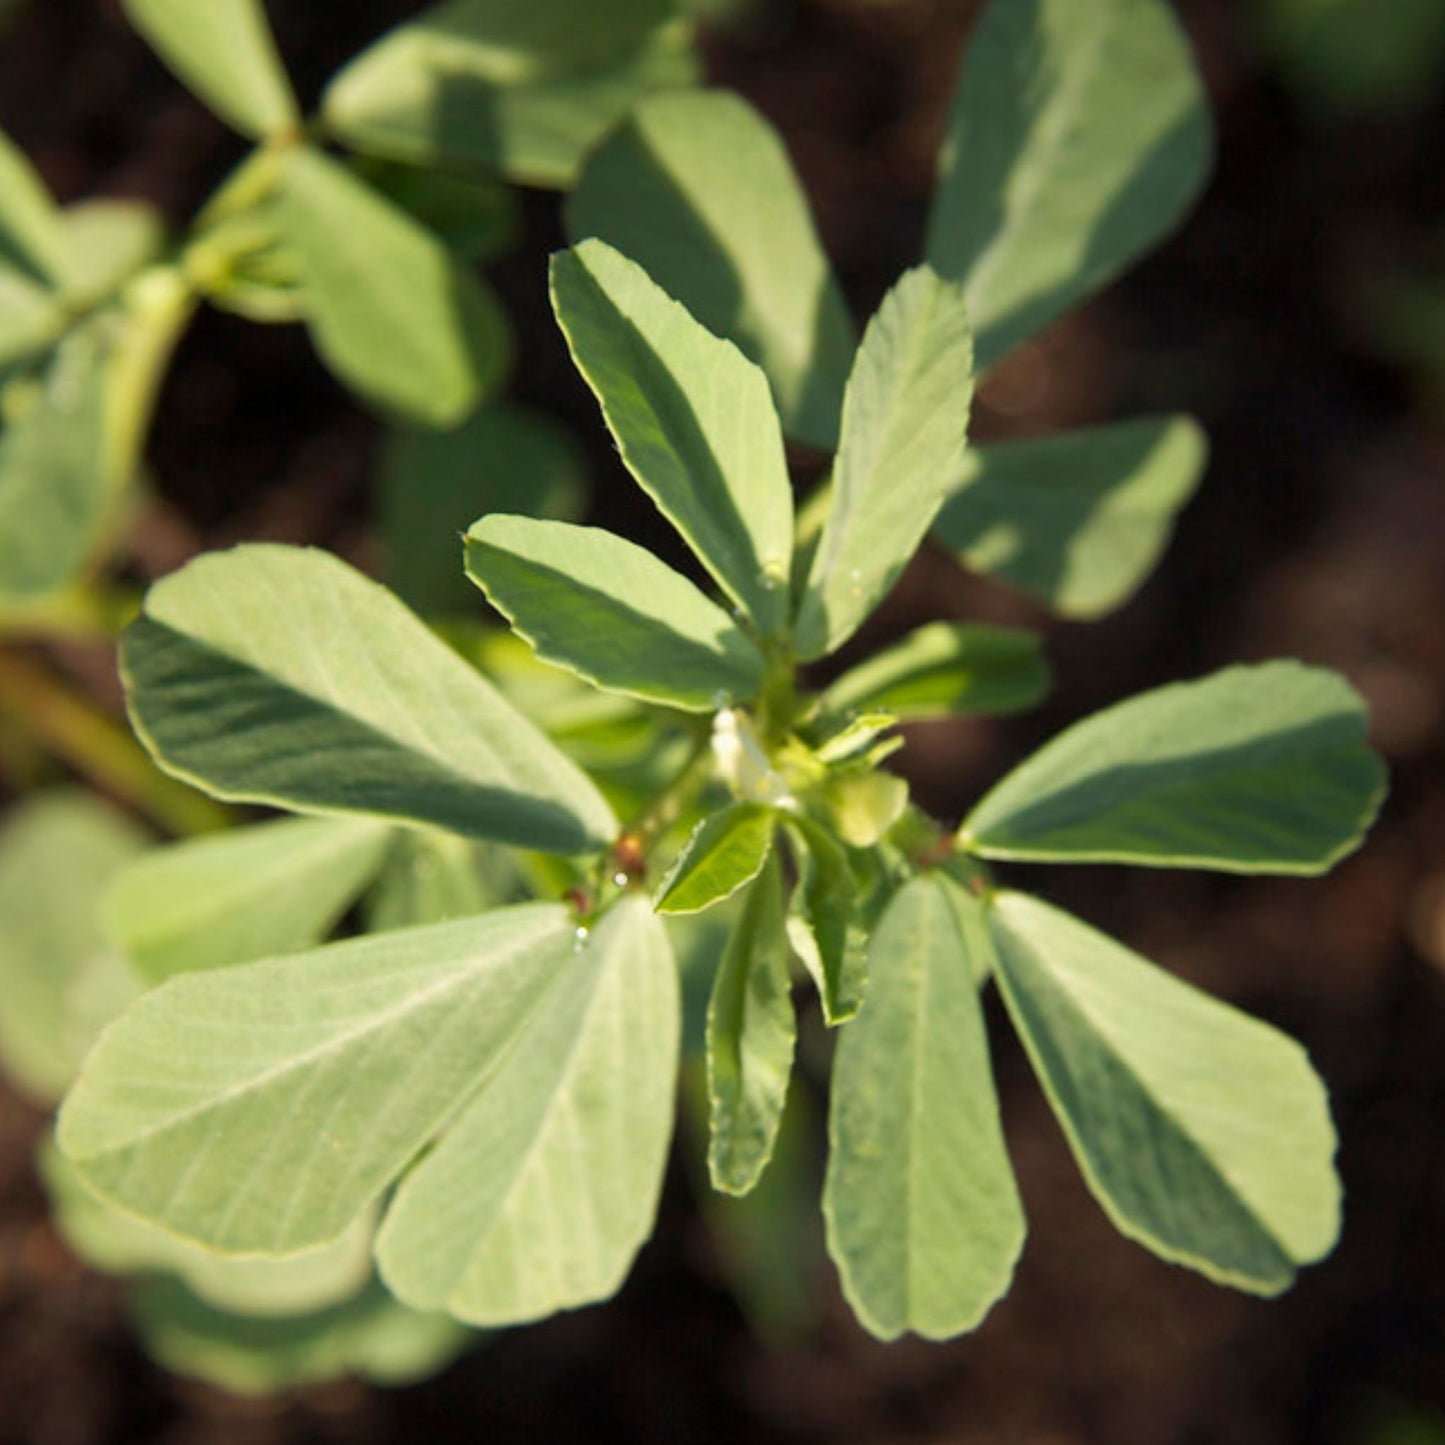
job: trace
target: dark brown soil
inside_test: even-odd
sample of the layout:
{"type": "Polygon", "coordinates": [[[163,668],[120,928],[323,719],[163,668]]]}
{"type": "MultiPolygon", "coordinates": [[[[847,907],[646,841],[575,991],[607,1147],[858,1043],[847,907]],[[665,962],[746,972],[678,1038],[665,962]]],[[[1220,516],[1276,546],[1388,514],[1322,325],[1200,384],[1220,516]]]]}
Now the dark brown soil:
{"type": "MultiPolygon", "coordinates": [[[[1251,42],[1251,0],[1181,0],[1219,110],[1218,179],[1181,233],[1107,296],[1062,323],[992,379],[979,409],[981,434],[1026,434],[1148,410],[1192,410],[1212,433],[1214,465],[1162,568],[1128,609],[1093,627],[1050,626],[1060,686],[1044,713],[1012,723],[920,733],[906,757],[922,795],[943,815],[958,815],[983,783],[1057,726],[1129,692],[1235,660],[1290,654],[1344,669],[1369,697],[1395,786],[1371,845],[1323,882],[1239,881],[1102,868],[1047,875],[1051,894],[1180,973],[1295,1033],[1331,1084],[1349,1209],[1341,1248],[1275,1303],[1236,1296],[1162,1263],[1116,1236],[1086,1193],[1014,1043],[997,1033],[1006,1122],[1033,1231],[1013,1292],[976,1335],[945,1346],[873,1343],[852,1324],[826,1268],[817,1329],[784,1349],[756,1344],[725,1287],[680,1164],[656,1235],[617,1302],[505,1336],[427,1385],[390,1393],[343,1385],[260,1406],[166,1378],[127,1339],[117,1288],[75,1266],[49,1231],[28,1159],[42,1117],[0,1094],[0,1445],[187,1445],[578,1440],[984,1445],[1372,1445],[1367,1423],[1394,1404],[1445,1409],[1445,442],[1438,378],[1412,376],[1369,355],[1357,297],[1361,259],[1422,242],[1441,215],[1445,114],[1438,107],[1387,119],[1311,119],[1251,42]]],[[[976,6],[963,0],[779,0],[754,24],[711,42],[713,78],[746,92],[785,131],[858,314],[918,255],[933,154],[957,52],[976,6]]],[[[312,541],[366,556],[366,474],[376,433],[314,363],[303,335],[207,314],[186,340],[160,409],[152,457],[163,501],[138,542],[142,571],[246,534],[312,541]]],[[[31,0],[0,46],[0,119],[63,195],[139,194],[183,217],[238,154],[234,143],[169,81],[106,2],[31,0]]],[[[597,465],[600,516],[641,515],[548,320],[538,251],[559,241],[554,201],[539,195],[526,202],[527,250],[496,273],[522,334],[521,394],[571,417],[597,465]]],[[[398,0],[314,5],[272,5],[301,85],[313,95],[332,65],[410,7],[398,0]]],[[[930,557],[911,572],[879,628],[943,613],[1043,621],[1017,600],[930,557]]]]}

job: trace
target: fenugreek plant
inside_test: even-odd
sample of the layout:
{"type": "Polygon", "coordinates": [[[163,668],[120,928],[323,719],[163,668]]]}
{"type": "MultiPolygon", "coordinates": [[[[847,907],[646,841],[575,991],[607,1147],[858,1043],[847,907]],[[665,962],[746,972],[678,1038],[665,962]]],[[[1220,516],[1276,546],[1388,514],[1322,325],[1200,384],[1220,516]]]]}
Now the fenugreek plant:
{"type": "MultiPolygon", "coordinates": [[[[960,823],[925,816],[896,769],[902,722],[1027,708],[1049,685],[1038,637],[946,618],[841,671],[831,660],[882,603],[926,537],[1071,616],[1098,616],[1130,595],[1150,568],[1203,464],[1199,430],[1185,418],[1144,419],[1065,437],[974,449],[967,428],[975,376],[1153,244],[1194,195],[1208,166],[1209,122],[1181,35],[1158,0],[994,0],[976,31],[950,120],[923,263],[901,275],[858,340],[783,149],[761,116],[728,94],[680,91],[642,99],[584,161],[567,213],[576,244],[551,258],[553,310],[627,470],[680,538],[690,575],[613,531],[491,510],[466,531],[464,568],[508,630],[453,624],[441,638],[386,589],[324,552],[260,544],[201,557],[152,588],[121,649],[132,724],[159,766],[221,800],[297,813],[108,864],[102,935],[126,962],[132,1000],[98,1036],[62,1109],[54,1164],[99,1230],[146,1229],[153,1249],[269,1274],[274,1289],[348,1267],[416,1328],[519,1323],[610,1296],[651,1230],[672,1132],[680,1049],[679,963],[712,970],[705,1034],[709,1174],[719,1192],[746,1195],[770,1165],[789,1088],[804,979],[833,1034],[824,1210],[828,1247],[858,1318],[877,1335],[947,1337],[974,1327],[1007,1288],[1025,1233],[995,1096],[979,995],[996,987],[1092,1192],[1120,1230],[1166,1258],[1253,1293],[1275,1294],[1334,1244],[1340,1202],[1327,1097],[1298,1044],[1164,973],[1118,941],[1022,889],[1030,861],[1318,874],[1360,841],[1384,788],[1359,698],[1340,677],[1287,660],[1233,668],[1129,699],[1068,729],[985,792],[960,823]],[[834,457],[824,484],[797,500],[784,438],[834,457]],[[716,957],[690,946],[701,918],[726,938],[716,957]],[[359,898],[361,928],[325,943],[359,898]]],[[[394,103],[446,69],[416,58],[436,37],[388,52],[394,103]]]]}

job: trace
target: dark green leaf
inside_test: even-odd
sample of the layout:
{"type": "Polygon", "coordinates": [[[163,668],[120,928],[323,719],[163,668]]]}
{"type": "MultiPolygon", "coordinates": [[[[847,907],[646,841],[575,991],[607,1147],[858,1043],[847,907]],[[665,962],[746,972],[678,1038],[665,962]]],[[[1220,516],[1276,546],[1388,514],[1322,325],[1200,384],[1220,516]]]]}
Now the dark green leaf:
{"type": "Polygon", "coordinates": [[[858,901],[858,890],[845,848],[830,832],[800,814],[787,820],[786,831],[793,844],[799,882],[794,892],[788,930],[790,941],[812,976],[820,998],[826,1023],[834,1027],[851,1019],[861,1007],[867,980],[866,944],[853,925],[858,901]]]}

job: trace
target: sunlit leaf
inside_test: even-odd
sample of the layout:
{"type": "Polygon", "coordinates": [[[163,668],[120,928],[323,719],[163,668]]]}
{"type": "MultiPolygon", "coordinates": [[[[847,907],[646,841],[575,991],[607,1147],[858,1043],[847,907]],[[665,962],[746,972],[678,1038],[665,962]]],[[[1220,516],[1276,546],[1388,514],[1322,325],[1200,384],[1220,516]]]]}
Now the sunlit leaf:
{"type": "Polygon", "coordinates": [[[1320,873],[1359,844],[1385,789],[1383,764],[1366,746],[1367,718],[1363,702],[1346,681],[1330,671],[1280,661],[1223,670],[1199,681],[1171,685],[1122,702],[1069,728],[999,782],[966,819],[959,841],[985,857],[1069,861],[1124,861],[1150,865],[1208,867],[1234,872],[1320,873]]]}
{"type": "Polygon", "coordinates": [[[400,1299],[418,1308],[442,1308],[473,1324],[517,1323],[607,1297],[618,1288],[653,1224],[674,1116],[680,1027],[677,971],[665,934],[645,898],[633,894],[615,905],[561,963],[549,967],[545,992],[512,1049],[489,1070],[447,1135],[402,1184],[384,1223],[376,1251],[383,1278],[400,1299]]]}
{"type": "Polygon", "coordinates": [[[843,393],[856,344],[853,322],[817,235],[805,196],[778,133],[744,99],[725,90],[661,94],[644,100],[588,161],[565,213],[572,239],[601,238],[638,263],[709,330],[736,343],[769,377],[787,435],[827,451],[836,447],[843,393]]]}
{"type": "Polygon", "coordinates": [[[284,162],[281,214],[284,234],[299,262],[308,322],[320,354],[342,379],[368,399],[419,424],[446,427],[458,424],[500,381],[508,365],[511,346],[507,324],[494,295],[435,236],[344,168],[315,150],[299,146],[288,153],[284,162]]]}
{"type": "Polygon", "coordinates": [[[70,259],[61,215],[51,194],[26,156],[4,133],[0,131],[0,268],[18,270],[43,285],[62,289],[68,280],[70,259]]]}
{"type": "Polygon", "coordinates": [[[1038,634],[1023,629],[943,622],[926,625],[843,675],[825,690],[822,701],[832,709],[887,713],[900,720],[934,718],[957,714],[989,715],[1023,710],[1039,702],[1048,691],[1049,673],[1038,634]]]}
{"type": "Polygon", "coordinates": [[[143,997],[103,1034],[62,1109],[58,1142],[87,1184],[104,1199],[154,1224],[223,1252],[288,1254],[334,1239],[378,1197],[505,1057],[574,951],[574,925],[566,909],[540,904],[495,911],[475,918],[336,943],[309,953],[175,978],[143,997]]]}
{"type": "Polygon", "coordinates": [[[772,1155],[791,1076],[797,1027],[791,995],[790,950],[784,923],[784,904],[781,870],[775,853],[750,886],[742,913],[734,925],[715,977],[707,1018],[706,1052],[710,1109],[709,1172],[714,1187],[729,1194],[746,1194],[754,1187],[772,1155]]]}
{"type": "Polygon", "coordinates": [[[1165,235],[1201,189],[1212,156],[1212,133],[1205,101],[1182,30],[1165,0],[992,0],[971,37],[943,145],[925,255],[937,272],[964,283],[977,335],[977,363],[984,368],[1102,285],[1165,235]]]}
{"type": "Polygon", "coordinates": [[[129,18],[177,75],[226,121],[255,140],[299,130],[301,119],[260,0],[121,0],[129,18]]]}
{"type": "Polygon", "coordinates": [[[601,241],[591,240],[552,258],[552,301],[578,367],[598,397],[627,467],[733,600],[765,631],[774,631],[785,620],[792,541],[792,496],[778,423],[765,376],[730,343],[711,335],[634,264],[601,241]]]}
{"type": "Polygon", "coordinates": [[[968,451],[956,487],[934,524],[934,538],[973,569],[995,576],[1033,595],[1064,617],[1095,618],[1126,602],[1155,566],[1170,536],[1176,516],[1195,490],[1208,457],[1204,434],[1189,417],[1140,419],[1036,440],[1000,444],[968,451]]]}
{"type": "Polygon", "coordinates": [[[871,1332],[887,1340],[910,1331],[937,1340],[974,1328],[1009,1285],[1025,1233],[1024,1218],[1004,1145],[971,955],[990,947],[978,905],[962,908],[942,879],[923,877],[906,884],[893,898],[872,937],[867,1000],[857,1017],[840,1031],[832,1076],[829,1156],[824,1202],[829,1248],[854,1311],[871,1332]]]}
{"type": "Polygon", "coordinates": [[[117,875],[106,895],[104,913],[108,930],[143,977],[156,983],[176,974],[222,967],[308,948],[325,938],[380,865],[390,837],[387,825],[367,819],[283,819],[218,833],[151,850],[117,875]]]}
{"type": "Polygon", "coordinates": [[[972,341],[962,290],[922,267],[907,273],[892,289],[868,327],[848,383],[829,511],[799,606],[795,628],[800,657],[817,658],[845,642],[894,585],[927,532],[962,461],[972,393],[972,341]]]}
{"type": "Polygon", "coordinates": [[[1276,1294],[1292,1282],[1297,1266],[1318,1259],[1333,1246],[1339,1229],[1339,1184],[1333,1165],[1335,1138],[1324,1090],[1301,1048],[1278,1031],[1192,989],[1076,919],[1024,894],[1003,893],[989,909],[998,978],[1005,1000],[1089,1186],[1119,1230],[1165,1258],[1198,1269],[1216,1281],[1263,1294],[1276,1294]]]}
{"type": "Polygon", "coordinates": [[[466,535],[467,573],[543,659],[566,667],[601,687],[677,708],[709,712],[756,694],[765,674],[762,654],[723,609],[647,549],[601,529],[496,513],[479,520],[466,535]]]}
{"type": "Polygon", "coordinates": [[[700,912],[731,896],[760,873],[771,851],[778,816],[772,810],[754,803],[737,803],[709,815],[698,825],[659,886],[655,904],[659,912],[673,914],[700,912]]]}
{"type": "Polygon", "coordinates": [[[556,0],[535,0],[523,6],[507,0],[444,0],[384,36],[337,74],[323,100],[323,115],[332,133],[356,148],[431,166],[487,166],[527,185],[570,186],[587,151],[651,88],[692,83],[697,71],[684,30],[666,24],[672,10],[666,0],[617,0],[595,9],[556,0]]]}
{"type": "Polygon", "coordinates": [[[72,1014],[72,992],[97,961],[113,950],[102,929],[97,899],[117,872],[145,849],[144,835],[121,815],[96,799],[69,791],[36,797],[16,806],[0,833],[0,1043],[0,1061],[11,1080],[39,1102],[53,1103],[67,1087],[91,1039],[72,1014]]]}
{"type": "Polygon", "coordinates": [[[845,847],[827,830],[801,814],[787,819],[786,832],[792,843],[798,877],[787,926],[790,942],[813,978],[827,1023],[835,1027],[853,1017],[862,1004],[867,978],[866,945],[853,926],[858,900],[858,890],[845,847]]]}
{"type": "Polygon", "coordinates": [[[122,652],[134,725],[163,767],[219,796],[323,813],[362,813],[429,823],[466,834],[559,852],[584,852],[611,838],[617,825],[594,786],[541,733],[385,591],[326,553],[254,544],[200,558],[150,590],[142,617],[125,636],[122,652]]]}

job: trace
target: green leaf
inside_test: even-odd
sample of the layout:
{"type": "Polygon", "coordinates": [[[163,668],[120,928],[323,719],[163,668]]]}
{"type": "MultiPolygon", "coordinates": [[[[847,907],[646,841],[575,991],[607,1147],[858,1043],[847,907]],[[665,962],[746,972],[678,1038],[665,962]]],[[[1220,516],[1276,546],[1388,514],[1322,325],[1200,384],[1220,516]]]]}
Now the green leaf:
{"type": "Polygon", "coordinates": [[[387,552],[389,581],[406,603],[425,615],[474,610],[480,599],[461,568],[458,537],[479,515],[501,511],[572,521],[579,514],[586,484],[586,463],[568,433],[547,414],[500,402],[484,408],[453,431],[395,430],[387,442],[378,479],[382,535],[387,552]]]}
{"type": "Polygon", "coordinates": [[[798,610],[796,631],[799,656],[811,660],[840,647],[889,592],[923,539],[962,461],[972,393],[972,342],[962,290],[922,267],[906,273],[890,292],[867,329],[848,383],[829,511],[798,610]]]}
{"type": "Polygon", "coordinates": [[[749,889],[743,911],[732,930],[714,981],[707,1015],[706,1050],[710,1115],[709,1173],[714,1187],[728,1194],[745,1195],[756,1185],[772,1155],[791,1076],[796,1035],[796,1020],[791,996],[790,949],[784,925],[783,886],[778,860],[774,854],[749,889]]]}
{"type": "Polygon", "coordinates": [[[1128,600],[1154,567],[1170,537],[1176,515],[1193,494],[1207,463],[1207,440],[1192,418],[1178,416],[1140,419],[1036,440],[1000,444],[968,451],[953,494],[934,523],[934,538],[972,569],[995,576],[1027,592],[1063,616],[1082,619],[1098,618],[1128,600]]]}
{"type": "Polygon", "coordinates": [[[0,131],[0,267],[18,270],[36,283],[58,289],[65,286],[69,273],[69,254],[61,215],[48,189],[23,152],[4,133],[0,131]]]}
{"type": "Polygon", "coordinates": [[[432,824],[468,835],[561,853],[587,852],[614,837],[617,824],[592,783],[480,677],[383,589],[324,552],[255,544],[200,558],[151,589],[142,615],[121,644],[133,725],[165,769],[218,796],[326,814],[362,813],[432,824]]]}
{"type": "Polygon", "coordinates": [[[110,516],[113,493],[106,463],[106,380],[104,351],[97,337],[87,332],[71,336],[56,354],[28,407],[0,433],[0,602],[12,605],[35,601],[64,589],[85,564],[110,516]]]}
{"type": "Polygon", "coordinates": [[[479,265],[497,259],[518,240],[521,223],[517,193],[498,180],[459,175],[379,158],[353,157],[352,168],[369,185],[432,232],[457,256],[479,265]]]}
{"type": "Polygon", "coordinates": [[[829,1250],[839,1269],[845,1294],[863,1325],[880,1338],[892,1339],[909,1330],[937,1340],[974,1328],[1008,1287],[1025,1234],[1025,1223],[1003,1139],[971,956],[989,950],[987,932],[976,904],[963,907],[941,878],[920,877],[898,890],[877,926],[870,951],[868,1000],[856,1019],[840,1032],[833,1070],[824,1210],[829,1250]]]}
{"type": "Polygon", "coordinates": [[[787,435],[825,451],[836,447],[843,392],[857,343],[852,320],[815,229],[802,189],[780,138],[770,124],[742,98],[722,90],[660,94],[639,103],[621,128],[590,157],[565,213],[572,240],[597,237],[633,259],[713,333],[734,341],[768,376],[787,435]]]}
{"type": "Polygon", "coordinates": [[[271,821],[189,840],[148,852],[115,877],[105,897],[104,914],[109,933],[144,979],[154,984],[179,973],[218,968],[309,948],[327,936],[380,865],[390,836],[387,825],[367,819],[312,818],[271,821]]]}
{"type": "Polygon", "coordinates": [[[110,1203],[183,1237],[226,1253],[288,1254],[335,1238],[376,1199],[503,1059],[574,953],[574,923],[562,906],[530,904],[460,921],[341,942],[304,954],[175,978],[143,997],[100,1037],[61,1113],[58,1142],[89,1187],[110,1203]]]}
{"type": "Polygon", "coordinates": [[[115,293],[123,283],[160,257],[165,243],[164,221],[158,211],[142,202],[100,198],[68,207],[62,215],[67,255],[66,292],[72,306],[88,307],[115,293]]]}
{"type": "Polygon", "coordinates": [[[509,364],[511,343],[506,321],[491,290],[448,252],[440,240],[345,169],[313,149],[298,146],[285,156],[280,214],[286,241],[294,248],[300,267],[308,323],[319,352],[340,378],[366,398],[420,425],[455,426],[500,382],[509,364]]]}
{"type": "Polygon", "coordinates": [[[978,365],[986,368],[1037,330],[1103,285],[1166,234],[1201,189],[1210,165],[1213,142],[1208,110],[1184,37],[1166,0],[992,0],[974,32],[957,89],[942,153],[924,255],[937,272],[964,283],[978,339],[978,365]]]}
{"type": "Polygon", "coordinates": [[[63,332],[68,322],[57,295],[19,271],[11,268],[0,259],[0,369],[31,360],[48,349],[63,332]]]}
{"type": "Polygon", "coordinates": [[[254,140],[284,135],[300,130],[301,119],[260,0],[122,0],[129,19],[175,73],[224,120],[254,140]]]}
{"type": "Polygon", "coordinates": [[[113,1274],[167,1273],[176,1275],[209,1306],[245,1315],[291,1316],[329,1307],[358,1293],[370,1278],[374,1218],[365,1214],[333,1242],[278,1259],[220,1256],[112,1208],[92,1194],[49,1138],[39,1150],[38,1162],[57,1228],[68,1246],[91,1267],[113,1274]]]}
{"type": "Polygon", "coordinates": [[[1191,1266],[1216,1281],[1261,1294],[1277,1294],[1291,1283],[1297,1266],[1320,1258],[1333,1246],[1339,1229],[1339,1183],[1332,1164],[1336,1141],[1323,1088],[1300,1047],[1281,1033],[1175,980],[1115,941],[1041,901],[1014,892],[997,895],[990,912],[997,975],[1005,1002],[1091,1191],[1119,1230],[1170,1261],[1191,1266]]]}
{"type": "Polygon", "coordinates": [[[653,1224],[673,1121],[680,1028],[677,970],[663,929],[642,895],[622,899],[561,965],[551,968],[547,991],[511,1050],[488,1074],[449,1133],[401,1185],[378,1238],[377,1256],[382,1276],[399,1299],[418,1308],[442,1308],[473,1324],[517,1323],[607,1297],[617,1289],[653,1224]]]}
{"type": "Polygon", "coordinates": [[[475,1336],[445,1316],[419,1314],[398,1303],[377,1283],[352,1300],[299,1318],[234,1315],[209,1306],[176,1279],[149,1280],[132,1295],[135,1324],[146,1348],[167,1370],[201,1379],[235,1395],[267,1395],[354,1374],[382,1385],[401,1385],[430,1376],[461,1352],[475,1336]]]}
{"type": "Polygon", "coordinates": [[[1024,629],[941,622],[921,627],[893,646],[839,677],[823,694],[822,703],[833,710],[888,713],[901,720],[928,719],[958,714],[989,715],[1025,710],[1039,702],[1048,692],[1050,676],[1039,635],[1024,629]]]}
{"type": "Polygon", "coordinates": [[[684,29],[664,26],[672,10],[666,0],[614,0],[604,8],[580,8],[566,0],[535,0],[524,6],[506,0],[445,0],[387,34],[345,68],[332,82],[323,100],[324,120],[333,134],[351,146],[427,166],[491,166],[519,183],[568,188],[588,151],[623,117],[634,101],[651,88],[693,83],[697,70],[684,29]]]}
{"type": "Polygon", "coordinates": [[[902,816],[908,802],[909,792],[906,781],[898,776],[866,766],[855,766],[830,776],[823,788],[822,800],[838,833],[846,843],[855,848],[870,848],[879,843],[902,816]]]}
{"type": "Polygon", "coordinates": [[[495,849],[480,848],[470,840],[434,830],[406,829],[393,833],[390,852],[380,877],[366,902],[366,931],[374,933],[475,916],[506,901],[508,868],[495,849]],[[489,865],[487,879],[483,878],[483,860],[489,865]]]}
{"type": "Polygon", "coordinates": [[[710,814],[699,823],[660,884],[654,905],[663,914],[698,913],[732,896],[761,873],[771,851],[778,814],[771,809],[755,803],[737,803],[710,814]]]}
{"type": "Polygon", "coordinates": [[[734,701],[752,698],[762,685],[763,655],[727,614],[693,584],[642,547],[600,529],[496,513],[474,524],[466,538],[466,572],[543,659],[569,668],[601,688],[692,711],[711,712],[734,701]]]}
{"type": "Polygon", "coordinates": [[[867,949],[859,930],[852,927],[858,903],[858,890],[845,848],[829,831],[799,814],[786,819],[786,833],[792,843],[798,881],[787,922],[788,938],[815,982],[826,1023],[834,1027],[854,1017],[862,1005],[867,979],[867,949]]]}
{"type": "Polygon", "coordinates": [[[985,857],[1207,867],[1231,872],[1322,873],[1359,843],[1384,794],[1385,768],[1366,745],[1367,714],[1360,696],[1338,675],[1288,660],[1226,669],[1198,681],[1167,686],[1122,702],[1068,729],[995,785],[960,829],[960,845],[985,857]]]}
{"type": "Polygon", "coordinates": [[[89,1030],[77,1026],[72,996],[96,961],[111,951],[93,901],[122,867],[145,849],[144,836],[119,813],[87,795],[67,791],[35,797],[15,806],[0,834],[0,1057],[8,1076],[34,1100],[48,1104],[58,1099],[68,1085],[90,1041],[89,1030]]]}
{"type": "Polygon", "coordinates": [[[552,257],[552,301],[577,365],[597,396],[626,466],[726,592],[767,633],[785,622],[792,541],[792,495],[779,428],[765,377],[731,343],[714,337],[651,281],[644,270],[595,239],[552,257]]]}

